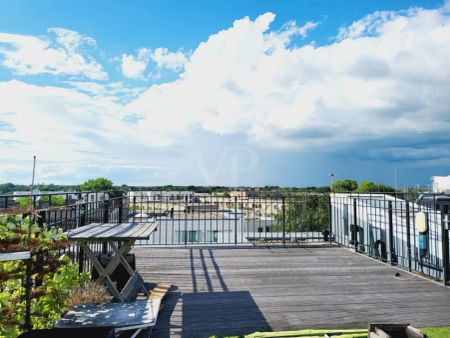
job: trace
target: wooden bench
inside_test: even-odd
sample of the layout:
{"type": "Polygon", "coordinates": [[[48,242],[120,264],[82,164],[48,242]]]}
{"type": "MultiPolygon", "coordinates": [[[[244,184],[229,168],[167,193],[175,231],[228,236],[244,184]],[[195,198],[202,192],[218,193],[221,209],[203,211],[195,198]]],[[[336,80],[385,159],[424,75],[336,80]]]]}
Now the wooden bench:
{"type": "Polygon", "coordinates": [[[96,328],[105,327],[110,328],[115,336],[120,336],[121,332],[128,331],[134,331],[131,337],[135,337],[142,332],[144,337],[150,337],[151,330],[157,321],[158,314],[162,306],[162,302],[172,285],[164,283],[156,285],[151,291],[147,299],[130,302],[125,302],[102,304],[83,304],[77,305],[76,309],[67,313],[61,320],[57,322],[56,328],[61,329],[92,328],[96,328]]]}

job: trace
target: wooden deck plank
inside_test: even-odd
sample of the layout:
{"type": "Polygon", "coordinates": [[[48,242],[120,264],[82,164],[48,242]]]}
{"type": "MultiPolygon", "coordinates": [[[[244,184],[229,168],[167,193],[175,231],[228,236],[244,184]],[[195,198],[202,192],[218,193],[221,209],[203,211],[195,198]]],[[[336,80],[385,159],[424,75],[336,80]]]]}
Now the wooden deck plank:
{"type": "Polygon", "coordinates": [[[393,277],[399,270],[363,256],[355,254],[346,249],[333,247],[323,248],[278,248],[274,249],[262,248],[235,249],[215,248],[159,248],[137,247],[133,250],[137,256],[137,268],[146,281],[156,283],[167,282],[173,285],[174,291],[169,292],[152,337],[205,337],[213,335],[238,335],[264,330],[288,330],[310,328],[365,328],[369,322],[409,322],[416,326],[450,325],[450,290],[430,281],[401,272],[403,280],[393,277]]]}

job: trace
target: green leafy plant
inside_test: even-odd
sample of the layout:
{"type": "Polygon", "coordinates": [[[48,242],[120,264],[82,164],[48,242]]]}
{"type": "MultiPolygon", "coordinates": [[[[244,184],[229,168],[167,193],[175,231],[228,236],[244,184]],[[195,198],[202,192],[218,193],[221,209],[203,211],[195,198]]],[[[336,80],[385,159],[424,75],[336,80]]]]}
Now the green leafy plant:
{"type": "Polygon", "coordinates": [[[90,179],[83,183],[80,187],[82,191],[107,191],[112,189],[113,187],[113,182],[108,179],[99,177],[101,178],[91,179],[90,179]]]}
{"type": "MultiPolygon", "coordinates": [[[[321,231],[329,228],[329,194],[312,194],[310,195],[305,195],[301,198],[293,199],[287,199],[285,203],[284,222],[285,220],[285,230],[294,232],[299,231],[307,232],[308,231],[321,231]]],[[[273,231],[282,231],[283,216],[283,212],[281,209],[275,216],[275,224],[271,226],[273,231]]]]}
{"type": "Polygon", "coordinates": [[[30,251],[31,256],[30,260],[10,261],[2,262],[0,266],[0,336],[13,337],[18,335],[25,320],[26,303],[25,298],[25,284],[27,280],[31,281],[31,323],[34,328],[51,328],[60,317],[67,307],[71,289],[90,278],[87,273],[79,274],[78,265],[73,263],[69,255],[64,253],[69,243],[60,230],[54,229],[41,228],[36,224],[31,224],[31,236],[28,235],[29,219],[15,216],[0,216],[0,252],[30,251]],[[28,270],[29,278],[25,278],[28,270]]]}
{"type": "MultiPolygon", "coordinates": [[[[65,205],[65,201],[64,197],[56,195],[51,196],[47,195],[43,195],[45,196],[40,196],[38,201],[41,203],[44,202],[51,202],[51,206],[61,206],[65,205]]],[[[31,197],[27,196],[18,199],[17,202],[18,202],[21,209],[27,209],[31,207],[31,197]]]]}

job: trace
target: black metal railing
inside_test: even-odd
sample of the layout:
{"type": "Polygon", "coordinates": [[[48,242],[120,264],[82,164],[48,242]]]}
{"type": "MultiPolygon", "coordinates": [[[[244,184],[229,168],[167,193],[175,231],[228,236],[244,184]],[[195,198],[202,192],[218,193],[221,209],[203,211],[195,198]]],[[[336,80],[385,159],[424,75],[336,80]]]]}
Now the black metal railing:
{"type": "MultiPolygon", "coordinates": [[[[0,196],[0,214],[5,212],[20,215],[24,217],[29,216],[29,210],[32,203],[35,213],[34,220],[38,225],[52,228],[57,228],[61,229],[65,232],[71,229],[81,227],[87,224],[93,223],[122,222],[123,216],[123,197],[110,198],[109,192],[66,192],[64,193],[46,193],[17,195],[9,194],[0,196]]],[[[80,271],[90,271],[92,267],[90,262],[77,245],[71,245],[60,253],[68,253],[73,259],[79,263],[80,271]]],[[[90,244],[94,252],[101,253],[105,253],[106,246],[96,243],[90,244]]]]}
{"type": "MultiPolygon", "coordinates": [[[[41,226],[56,227],[65,231],[92,223],[121,222],[135,222],[158,221],[159,227],[147,241],[139,241],[138,245],[176,246],[201,245],[281,244],[281,245],[330,241],[330,210],[329,195],[309,193],[285,196],[279,193],[272,195],[247,195],[242,192],[230,195],[195,194],[190,192],[156,191],[129,191],[119,194],[121,197],[111,198],[107,192],[44,193],[33,195],[31,200],[39,216],[36,220],[41,226]],[[60,196],[64,197],[62,204],[60,196]]],[[[81,272],[91,269],[90,263],[78,246],[73,245],[67,251],[79,264],[81,272]]],[[[20,212],[22,206],[17,199],[28,196],[4,195],[0,197],[0,206],[20,212]]],[[[95,253],[106,253],[107,246],[99,244],[91,243],[91,247],[95,253]]]]}
{"type": "Polygon", "coordinates": [[[330,223],[329,214],[329,195],[323,194],[305,194],[284,196],[280,194],[267,196],[262,194],[249,196],[243,193],[217,195],[162,191],[132,191],[127,193],[126,202],[129,212],[127,220],[137,222],[156,220],[159,224],[159,228],[148,241],[142,241],[138,244],[165,245],[235,245],[265,243],[276,243],[283,244],[304,243],[323,241],[325,229],[329,234],[330,223]]]}
{"type": "MultiPolygon", "coordinates": [[[[113,199],[107,192],[54,193],[34,195],[31,200],[39,215],[37,222],[44,225],[61,228],[65,231],[92,223],[119,222],[138,222],[157,221],[159,225],[148,241],[139,241],[137,245],[176,246],[215,245],[276,244],[285,245],[314,243],[328,241],[352,248],[356,251],[406,269],[424,274],[449,283],[449,217],[450,196],[433,194],[367,193],[335,193],[331,194],[303,193],[284,195],[280,193],[261,194],[251,194],[241,191],[213,195],[183,191],[154,191],[129,191],[115,194],[113,199]],[[426,233],[419,233],[417,219],[418,213],[424,213],[428,228],[426,233]],[[64,195],[64,204],[59,197],[64,195]]],[[[21,210],[16,195],[2,195],[0,199],[0,210],[7,208],[21,210]]],[[[73,245],[69,250],[73,256],[80,264],[80,270],[87,270],[91,268],[79,248],[73,245]]],[[[105,253],[106,246],[91,244],[96,253],[105,253]]]]}
{"type": "Polygon", "coordinates": [[[439,194],[427,194],[343,193],[331,194],[331,209],[332,229],[337,243],[352,248],[357,252],[363,253],[391,264],[441,280],[447,285],[449,280],[448,265],[449,247],[448,228],[450,196],[439,194]],[[426,223],[426,229],[419,229],[419,217],[423,219],[422,223],[426,223]]]}

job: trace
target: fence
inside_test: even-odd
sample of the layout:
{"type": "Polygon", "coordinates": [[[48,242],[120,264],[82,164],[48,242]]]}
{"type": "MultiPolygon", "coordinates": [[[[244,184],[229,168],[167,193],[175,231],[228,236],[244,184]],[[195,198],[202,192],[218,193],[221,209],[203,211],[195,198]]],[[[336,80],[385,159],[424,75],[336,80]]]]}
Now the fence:
{"type": "MultiPolygon", "coordinates": [[[[219,196],[189,192],[161,191],[129,191],[112,198],[106,192],[65,193],[63,206],[57,206],[53,203],[61,193],[34,195],[32,200],[39,214],[38,223],[67,230],[96,222],[135,222],[158,221],[159,227],[147,241],[139,241],[137,245],[172,246],[270,244],[286,244],[321,242],[329,240],[354,249],[359,252],[409,270],[422,273],[448,283],[449,277],[449,238],[448,233],[450,196],[426,194],[421,196],[409,194],[357,194],[353,193],[327,194],[310,193],[291,195],[272,193],[225,195],[219,196]],[[416,217],[419,211],[425,214],[429,230],[420,237],[416,217]]],[[[91,269],[78,247],[71,247],[71,252],[80,264],[80,269],[91,269]]],[[[13,203],[15,195],[2,195],[0,199],[0,207],[18,208],[13,203]]],[[[91,244],[95,253],[106,253],[106,246],[91,244]]]]}
{"type": "Polygon", "coordinates": [[[391,195],[387,194],[367,194],[341,193],[339,194],[331,194],[331,209],[332,229],[337,243],[352,248],[356,251],[406,269],[424,274],[441,280],[447,285],[449,278],[449,243],[448,228],[450,196],[427,194],[418,195],[404,194],[391,195]],[[419,212],[428,225],[428,230],[419,234],[418,219],[419,212]]]}
{"type": "Polygon", "coordinates": [[[291,196],[284,196],[280,194],[244,196],[243,194],[238,196],[219,196],[181,192],[155,191],[136,191],[127,193],[126,203],[130,211],[128,219],[135,222],[142,222],[156,219],[159,225],[158,229],[148,241],[142,241],[137,244],[168,245],[235,245],[263,243],[278,243],[282,244],[317,241],[323,241],[323,230],[329,230],[330,225],[329,212],[329,195],[313,194],[307,194],[291,196]]]}
{"type": "MultiPolygon", "coordinates": [[[[268,194],[229,196],[218,196],[189,192],[159,191],[131,191],[122,193],[116,193],[120,197],[110,198],[110,194],[103,192],[88,192],[35,194],[31,199],[27,196],[7,195],[0,196],[0,211],[6,207],[20,212],[20,204],[17,199],[29,198],[28,202],[33,204],[39,216],[36,220],[41,226],[58,227],[64,231],[97,222],[138,222],[157,221],[159,225],[157,231],[151,235],[149,240],[135,243],[139,245],[170,246],[216,245],[275,244],[310,243],[324,240],[324,233],[326,229],[325,240],[330,231],[330,223],[329,194],[307,194],[284,196],[280,193],[268,194]]],[[[79,263],[81,270],[92,269],[81,250],[75,245],[68,250],[79,263]]],[[[106,253],[107,246],[92,243],[91,247],[95,253],[106,253]]]]}
{"type": "MultiPolygon", "coordinates": [[[[110,194],[103,192],[78,192],[74,193],[50,193],[34,194],[31,199],[29,195],[0,195],[0,213],[5,212],[26,216],[29,215],[29,206],[32,202],[33,207],[36,211],[35,221],[38,225],[50,227],[59,228],[65,231],[92,223],[111,222],[122,222],[122,216],[128,211],[124,207],[122,197],[110,198],[110,194]]],[[[92,267],[78,246],[72,245],[63,252],[69,254],[79,263],[80,271],[89,271],[92,267]]],[[[89,244],[95,253],[105,253],[107,248],[97,243],[89,244]]]]}

